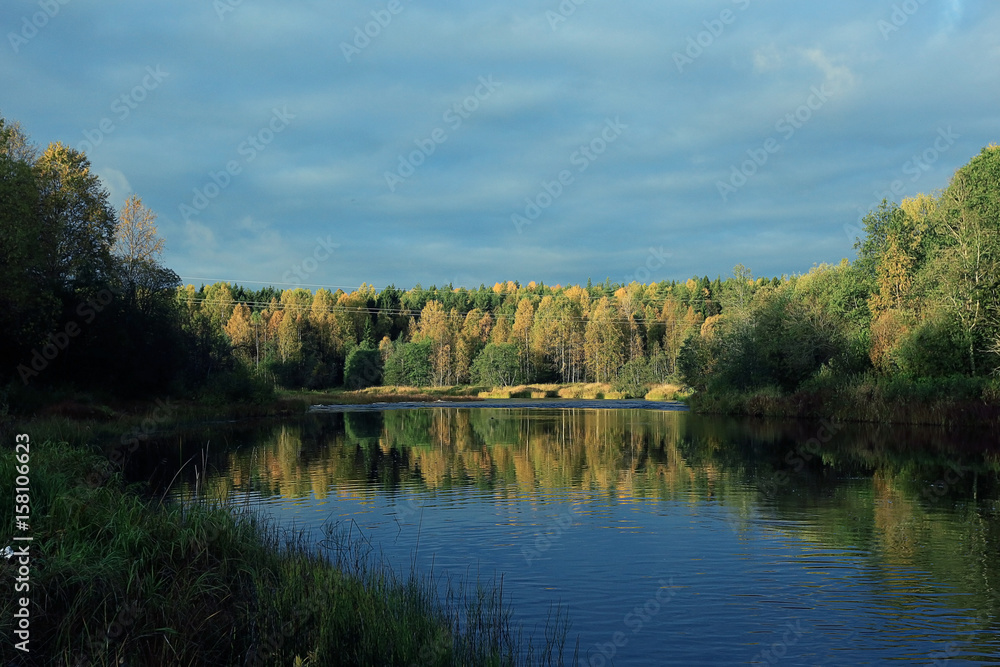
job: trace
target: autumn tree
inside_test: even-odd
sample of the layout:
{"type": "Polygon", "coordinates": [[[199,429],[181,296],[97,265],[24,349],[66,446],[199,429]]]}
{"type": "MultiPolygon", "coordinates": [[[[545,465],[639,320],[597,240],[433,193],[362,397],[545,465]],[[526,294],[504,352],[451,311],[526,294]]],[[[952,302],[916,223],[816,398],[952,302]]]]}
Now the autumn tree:
{"type": "Polygon", "coordinates": [[[585,349],[587,369],[590,377],[597,382],[610,382],[616,377],[617,371],[626,361],[628,339],[627,332],[623,328],[618,311],[608,297],[602,297],[591,312],[585,331],[585,349]]]}
{"type": "Polygon", "coordinates": [[[246,304],[240,303],[235,307],[231,316],[224,329],[233,347],[234,352],[245,364],[259,364],[259,338],[251,320],[251,310],[246,304]]]}

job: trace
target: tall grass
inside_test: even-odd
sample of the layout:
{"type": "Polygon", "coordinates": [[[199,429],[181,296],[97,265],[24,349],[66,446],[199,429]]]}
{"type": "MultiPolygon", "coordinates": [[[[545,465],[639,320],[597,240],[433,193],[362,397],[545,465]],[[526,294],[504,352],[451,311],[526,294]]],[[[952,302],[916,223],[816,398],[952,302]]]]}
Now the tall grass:
{"type": "MultiPolygon", "coordinates": [[[[369,557],[364,539],[329,532],[320,551],[300,533],[285,531],[242,505],[224,507],[204,501],[187,505],[158,503],[132,493],[102,457],[65,443],[43,443],[31,447],[32,559],[31,584],[31,653],[14,654],[13,595],[0,597],[0,636],[4,665],[16,657],[28,665],[119,665],[123,664],[222,665],[344,664],[348,665],[561,664],[567,625],[558,617],[537,651],[525,649],[502,595],[502,581],[452,588],[439,600],[432,579],[400,575],[384,563],[369,557]]],[[[0,504],[0,542],[9,545],[13,518],[11,502],[0,504]]],[[[11,592],[16,574],[12,563],[0,559],[0,587],[11,592]]],[[[14,479],[14,454],[7,449],[0,456],[0,480],[14,479]]]]}

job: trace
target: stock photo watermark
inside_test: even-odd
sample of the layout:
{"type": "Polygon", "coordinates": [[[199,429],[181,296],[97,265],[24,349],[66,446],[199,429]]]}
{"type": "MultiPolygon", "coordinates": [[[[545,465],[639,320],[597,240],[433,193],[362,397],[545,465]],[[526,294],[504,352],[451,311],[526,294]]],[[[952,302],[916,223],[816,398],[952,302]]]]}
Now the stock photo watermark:
{"type": "Polygon", "coordinates": [[[622,624],[632,632],[617,631],[612,634],[609,641],[594,644],[586,664],[590,667],[604,667],[614,664],[614,660],[620,650],[627,646],[631,637],[639,634],[662,610],[676,595],[674,588],[673,577],[668,580],[659,579],[660,585],[655,594],[642,603],[637,605],[623,617],[622,624]]]}
{"type": "Polygon", "coordinates": [[[285,130],[296,116],[288,112],[287,105],[281,109],[273,108],[270,120],[256,132],[251,134],[237,146],[236,151],[242,160],[229,160],[222,171],[209,171],[209,179],[203,186],[194,188],[191,204],[183,203],[179,205],[179,213],[186,223],[205,210],[232,182],[233,178],[241,174],[244,166],[251,162],[273,142],[276,136],[285,130]]]}
{"type": "Polygon", "coordinates": [[[570,17],[574,15],[579,7],[587,2],[587,0],[562,0],[555,11],[549,9],[546,13],[546,18],[553,32],[557,31],[561,24],[567,22],[570,17]]]}
{"type": "Polygon", "coordinates": [[[115,117],[104,117],[97,124],[95,128],[82,131],[84,139],[77,146],[77,150],[84,153],[89,153],[95,148],[101,145],[106,137],[117,129],[115,122],[124,122],[139,105],[146,100],[149,94],[158,88],[162,81],[168,77],[169,73],[163,70],[158,64],[155,69],[151,66],[146,66],[146,74],[137,85],[127,92],[115,98],[110,105],[110,110],[115,117]]]}
{"type": "Polygon", "coordinates": [[[877,26],[882,35],[884,40],[888,41],[890,37],[893,33],[898,31],[907,24],[911,17],[915,15],[924,4],[926,4],[927,0],[904,0],[904,2],[897,4],[893,4],[892,11],[887,20],[882,18],[877,22],[877,26]]]}
{"type": "Polygon", "coordinates": [[[775,122],[774,129],[781,135],[780,139],[773,136],[769,137],[759,146],[746,151],[749,158],[738,164],[731,165],[729,181],[716,181],[716,187],[724,203],[728,203],[729,197],[745,186],[754,175],[767,164],[771,156],[780,151],[783,145],[792,139],[830,99],[835,91],[825,82],[817,86],[812,86],[805,102],[792,111],[785,114],[775,122]]]}
{"type": "Polygon", "coordinates": [[[938,128],[936,137],[925,149],[914,154],[902,164],[899,170],[902,176],[909,178],[894,178],[886,190],[875,190],[873,194],[874,198],[867,208],[857,207],[858,215],[856,225],[845,224],[843,229],[852,243],[856,237],[864,236],[863,229],[863,219],[868,213],[877,209],[883,200],[896,201],[906,190],[907,186],[920,180],[923,175],[931,170],[934,164],[955,145],[956,141],[961,138],[950,125],[946,128],[938,128]]]}
{"type": "Polygon", "coordinates": [[[335,250],[340,249],[340,244],[332,242],[332,236],[328,235],[324,238],[319,237],[311,255],[306,257],[301,261],[295,264],[283,274],[282,280],[291,284],[303,284],[307,278],[318,270],[319,265],[332,257],[335,250]]]}
{"type": "Polygon", "coordinates": [[[25,386],[34,378],[44,372],[55,359],[70,346],[71,342],[84,331],[84,327],[93,323],[99,313],[103,312],[112,302],[116,296],[121,296],[122,292],[119,288],[107,288],[101,290],[92,297],[78,304],[75,311],[80,320],[70,320],[58,331],[52,333],[44,340],[42,345],[32,350],[31,359],[26,363],[19,364],[16,369],[25,386]]]}
{"type": "Polygon", "coordinates": [[[565,531],[573,525],[574,520],[571,512],[567,511],[566,513],[555,518],[550,521],[550,529],[536,537],[533,544],[533,548],[523,547],[521,551],[527,565],[530,566],[534,560],[540,557],[546,552],[561,538],[565,531]]]}
{"type": "Polygon", "coordinates": [[[9,561],[13,561],[16,567],[14,592],[24,595],[15,599],[14,624],[13,634],[21,641],[14,643],[15,649],[29,654],[31,616],[30,611],[31,598],[27,597],[31,589],[31,562],[30,545],[34,537],[30,536],[31,501],[30,458],[30,435],[18,433],[15,437],[15,475],[13,492],[15,528],[23,534],[15,534],[11,540],[18,544],[14,547],[8,546],[0,553],[9,561]]]}
{"type": "Polygon", "coordinates": [[[67,5],[72,0],[39,0],[38,4],[39,10],[29,16],[23,16],[19,32],[8,32],[8,40],[14,53],[18,54],[21,48],[36,36],[42,30],[59,14],[63,6],[67,5]]]}
{"type": "MultiPolygon", "coordinates": [[[[389,192],[395,193],[397,186],[403,183],[436,152],[438,147],[449,140],[449,135],[444,127],[436,127],[424,138],[417,138],[413,140],[417,148],[406,155],[400,154],[398,158],[398,165],[395,171],[385,171],[384,176],[389,192]]],[[[442,120],[452,132],[457,131],[503,84],[495,81],[492,74],[479,77],[477,86],[472,94],[453,104],[443,113],[442,120]]]]}
{"type": "Polygon", "coordinates": [[[340,47],[347,63],[350,63],[355,56],[359,55],[391,24],[395,17],[402,13],[411,0],[406,0],[405,5],[403,0],[390,0],[384,9],[372,10],[370,14],[373,20],[366,23],[362,26],[356,26],[353,32],[353,39],[350,43],[341,41],[340,47]]]}
{"type": "MultiPolygon", "coordinates": [[[[684,67],[692,64],[723,35],[727,26],[733,25],[739,16],[732,10],[727,8],[721,11],[717,18],[703,21],[704,30],[688,37],[684,52],[674,51],[673,59],[679,73],[684,73],[684,67]]],[[[751,4],[751,0],[731,0],[741,12],[746,10],[751,4]]]]}
{"type": "MultiPolygon", "coordinates": [[[[532,197],[526,197],[523,215],[517,211],[511,215],[512,223],[519,234],[523,233],[523,226],[532,224],[536,220],[563,195],[567,187],[575,182],[575,178],[571,170],[565,169],[558,172],[552,181],[542,181],[540,190],[532,197]]],[[[616,116],[613,120],[608,118],[599,134],[587,143],[582,145],[570,155],[569,161],[571,165],[576,167],[576,172],[582,174],[607,151],[610,145],[617,141],[629,126],[620,121],[620,117],[616,116]]]]}
{"type": "Polygon", "coordinates": [[[224,21],[227,14],[234,12],[237,8],[243,4],[244,0],[214,0],[213,7],[220,21],[224,21]]]}
{"type": "Polygon", "coordinates": [[[648,254],[644,263],[637,266],[633,273],[625,276],[621,279],[621,284],[628,285],[634,282],[645,284],[649,281],[653,274],[652,272],[660,269],[666,265],[668,259],[672,257],[673,253],[665,252],[663,246],[658,247],[660,248],[648,247],[648,254]]]}
{"type": "Polygon", "coordinates": [[[795,646],[799,641],[808,631],[802,628],[801,620],[797,619],[793,622],[786,623],[786,628],[781,637],[780,641],[775,641],[766,649],[759,652],[751,659],[750,664],[762,664],[764,665],[775,664],[789,654],[789,649],[795,646]]]}

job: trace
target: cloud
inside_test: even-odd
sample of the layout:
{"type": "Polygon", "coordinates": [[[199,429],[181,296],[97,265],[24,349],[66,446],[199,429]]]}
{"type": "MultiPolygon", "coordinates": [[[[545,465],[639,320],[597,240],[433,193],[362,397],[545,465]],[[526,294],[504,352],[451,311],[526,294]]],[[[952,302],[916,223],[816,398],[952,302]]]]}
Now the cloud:
{"type": "Polygon", "coordinates": [[[133,193],[132,187],[122,171],[109,167],[102,167],[95,170],[102,183],[109,193],[109,201],[116,210],[121,209],[129,195],[133,193]]]}
{"type": "Polygon", "coordinates": [[[28,43],[0,58],[5,117],[22,121],[35,140],[76,145],[106,117],[116,126],[89,154],[117,206],[134,190],[157,215],[168,245],[167,263],[181,274],[278,281],[328,233],[343,247],[309,277],[332,285],[440,283],[458,277],[472,285],[510,279],[568,283],[630,274],[653,242],[675,253],[662,277],[727,274],[738,260],[760,273],[789,273],[854,254],[844,230],[941,126],[952,126],[961,138],[917,184],[926,191],[946,184],[947,176],[998,135],[990,77],[999,62],[1000,3],[927,2],[885,39],[878,26],[892,8],[856,0],[833,3],[671,3],[637,0],[624,12],[618,4],[582,2],[554,30],[545,12],[561,7],[553,0],[520,0],[472,5],[448,0],[408,3],[348,63],[342,49],[385,3],[303,1],[291,9],[275,2],[234,3],[221,19],[209,3],[71,3],[28,43]],[[719,198],[715,182],[758,151],[774,135],[782,144],[727,203],[719,198]],[[572,171],[572,184],[519,236],[510,219],[564,170],[572,171]],[[384,177],[440,127],[448,135],[392,193],[384,177]],[[178,209],[234,159],[240,172],[188,222],[178,209]],[[443,116],[489,76],[504,84],[455,128],[443,116]],[[274,108],[286,105],[295,118],[250,159],[239,147],[266,127],[274,108]],[[150,65],[170,74],[125,116],[112,102],[133,89],[150,65]],[[573,155],[596,140],[607,119],[619,116],[629,129],[595,159],[574,163],[573,155]],[[836,102],[804,113],[792,136],[775,125],[800,110],[823,83],[836,102]],[[680,74],[672,56],[700,37],[702,54],[680,74]],[[720,24],[724,8],[734,20],[720,24]]]}

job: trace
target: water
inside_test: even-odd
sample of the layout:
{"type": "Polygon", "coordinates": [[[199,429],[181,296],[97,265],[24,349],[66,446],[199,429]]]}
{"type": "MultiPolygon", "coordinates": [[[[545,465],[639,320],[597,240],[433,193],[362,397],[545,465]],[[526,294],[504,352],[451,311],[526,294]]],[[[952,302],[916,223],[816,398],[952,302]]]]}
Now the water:
{"type": "Polygon", "coordinates": [[[193,468],[207,442],[209,469],[203,492],[232,501],[252,503],[284,524],[307,530],[318,543],[325,524],[362,532],[396,569],[469,580],[502,574],[504,591],[527,630],[542,626],[557,606],[571,619],[570,639],[579,639],[581,665],[780,664],[784,665],[935,664],[1000,664],[1000,455],[982,446],[991,436],[908,428],[741,421],[668,410],[573,408],[508,402],[508,407],[368,407],[355,411],[330,411],[272,425],[213,427],[170,439],[132,471],[169,483],[183,460],[194,457],[174,482],[172,494],[186,500],[194,493],[193,468]]]}

